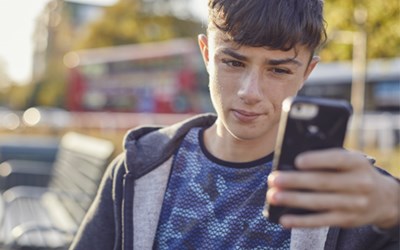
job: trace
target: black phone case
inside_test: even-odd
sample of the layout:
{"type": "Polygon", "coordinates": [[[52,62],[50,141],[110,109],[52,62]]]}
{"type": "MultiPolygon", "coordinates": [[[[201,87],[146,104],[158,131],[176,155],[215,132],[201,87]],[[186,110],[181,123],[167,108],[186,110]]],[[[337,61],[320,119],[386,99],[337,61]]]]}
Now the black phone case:
{"type": "MultiPolygon", "coordinates": [[[[299,153],[307,151],[337,147],[343,147],[348,121],[352,111],[351,105],[347,101],[341,100],[303,97],[294,97],[286,100],[286,105],[291,105],[286,110],[282,110],[282,114],[274,156],[273,163],[273,170],[288,171],[296,171],[294,164],[294,159],[299,153]],[[303,104],[310,104],[318,107],[318,111],[314,117],[310,119],[300,119],[293,117],[290,112],[295,105],[300,103],[303,104]]],[[[279,218],[284,214],[306,214],[314,212],[308,210],[278,206],[270,205],[266,204],[267,216],[269,220],[275,223],[279,223],[279,218]]]]}

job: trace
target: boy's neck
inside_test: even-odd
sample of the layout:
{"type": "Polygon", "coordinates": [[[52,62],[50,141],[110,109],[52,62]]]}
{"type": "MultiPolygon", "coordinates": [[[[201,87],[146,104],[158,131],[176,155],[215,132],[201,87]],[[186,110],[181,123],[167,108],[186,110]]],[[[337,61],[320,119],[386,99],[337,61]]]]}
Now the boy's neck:
{"type": "Polygon", "coordinates": [[[207,150],[214,156],[222,160],[230,162],[249,162],[260,159],[264,157],[273,152],[275,144],[276,137],[276,133],[270,133],[269,139],[265,137],[252,140],[241,140],[234,137],[227,131],[225,129],[225,133],[217,133],[217,124],[213,124],[210,128],[206,129],[203,136],[204,144],[207,150]]]}

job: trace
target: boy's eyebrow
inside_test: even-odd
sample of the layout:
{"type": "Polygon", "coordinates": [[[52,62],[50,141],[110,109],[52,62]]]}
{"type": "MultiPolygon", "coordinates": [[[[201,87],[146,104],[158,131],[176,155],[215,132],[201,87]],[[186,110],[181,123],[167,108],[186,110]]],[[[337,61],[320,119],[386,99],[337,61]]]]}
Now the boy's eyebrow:
{"type": "Polygon", "coordinates": [[[266,60],[267,64],[273,65],[290,64],[294,64],[298,66],[302,66],[304,64],[298,60],[294,58],[287,58],[283,59],[272,59],[266,60]]]}
{"type": "Polygon", "coordinates": [[[240,54],[229,48],[224,48],[222,51],[222,53],[226,54],[234,58],[242,61],[246,61],[248,60],[247,57],[244,56],[240,54]]]}
{"type": "MultiPolygon", "coordinates": [[[[302,66],[304,64],[298,60],[294,58],[285,58],[283,59],[267,59],[266,62],[267,65],[275,65],[290,64],[294,64],[298,66],[302,66]]],[[[240,54],[229,48],[224,48],[222,51],[223,53],[228,55],[236,59],[243,61],[248,61],[248,59],[247,57],[240,54]]]]}

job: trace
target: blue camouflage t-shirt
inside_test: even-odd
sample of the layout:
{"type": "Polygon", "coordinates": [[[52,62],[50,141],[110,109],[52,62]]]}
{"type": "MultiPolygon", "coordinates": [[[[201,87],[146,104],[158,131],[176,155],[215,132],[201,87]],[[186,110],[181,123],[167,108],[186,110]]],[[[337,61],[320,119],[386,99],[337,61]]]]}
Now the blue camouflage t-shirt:
{"type": "Polygon", "coordinates": [[[269,222],[262,214],[267,186],[267,177],[272,167],[272,154],[256,161],[245,163],[235,163],[223,161],[210,154],[206,149],[203,142],[203,128],[193,128],[186,136],[175,156],[170,178],[165,195],[153,249],[283,249],[289,249],[290,243],[290,230],[283,229],[280,225],[269,222]]]}

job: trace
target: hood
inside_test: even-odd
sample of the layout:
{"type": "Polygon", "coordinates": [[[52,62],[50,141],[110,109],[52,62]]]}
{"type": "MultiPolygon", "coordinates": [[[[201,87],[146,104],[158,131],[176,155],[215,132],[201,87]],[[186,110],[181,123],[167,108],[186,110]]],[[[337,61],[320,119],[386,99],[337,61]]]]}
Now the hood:
{"type": "Polygon", "coordinates": [[[190,129],[194,127],[209,127],[216,121],[216,114],[208,113],[195,116],[170,126],[147,126],[139,127],[128,132],[124,140],[124,145],[126,157],[125,168],[126,166],[126,172],[131,172],[136,179],[146,174],[169,158],[179,147],[182,140],[190,129]]]}

